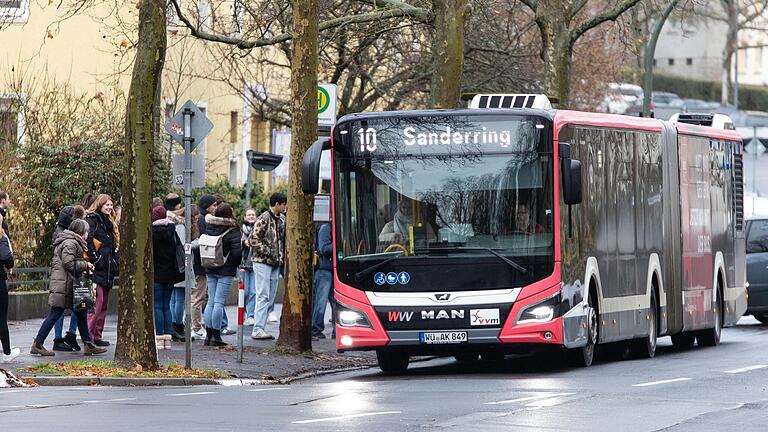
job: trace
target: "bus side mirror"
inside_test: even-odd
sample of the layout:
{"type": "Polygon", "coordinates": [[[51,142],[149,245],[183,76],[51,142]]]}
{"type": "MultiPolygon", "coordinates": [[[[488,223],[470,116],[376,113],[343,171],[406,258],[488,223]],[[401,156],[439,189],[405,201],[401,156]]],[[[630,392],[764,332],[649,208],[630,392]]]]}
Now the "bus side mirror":
{"type": "Polygon", "coordinates": [[[320,138],[311,145],[304,155],[302,162],[302,176],[301,180],[302,184],[302,189],[305,194],[317,194],[319,190],[320,163],[321,159],[322,151],[330,148],[330,138],[320,138]]]}
{"type": "Polygon", "coordinates": [[[582,190],[581,163],[579,160],[569,159],[562,159],[562,180],[563,200],[566,205],[573,205],[581,203],[582,199],[582,190]]]}

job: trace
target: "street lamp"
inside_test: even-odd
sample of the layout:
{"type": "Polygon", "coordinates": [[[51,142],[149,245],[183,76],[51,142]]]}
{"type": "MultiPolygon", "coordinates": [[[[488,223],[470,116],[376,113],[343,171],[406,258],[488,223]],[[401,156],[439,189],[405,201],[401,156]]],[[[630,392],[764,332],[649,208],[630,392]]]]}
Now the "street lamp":
{"type": "Polygon", "coordinates": [[[259,152],[252,150],[248,150],[246,153],[249,163],[249,167],[247,172],[246,189],[246,202],[245,206],[246,208],[250,207],[251,199],[252,178],[251,173],[251,168],[264,172],[272,171],[283,161],[283,156],[275,154],[259,152]]]}

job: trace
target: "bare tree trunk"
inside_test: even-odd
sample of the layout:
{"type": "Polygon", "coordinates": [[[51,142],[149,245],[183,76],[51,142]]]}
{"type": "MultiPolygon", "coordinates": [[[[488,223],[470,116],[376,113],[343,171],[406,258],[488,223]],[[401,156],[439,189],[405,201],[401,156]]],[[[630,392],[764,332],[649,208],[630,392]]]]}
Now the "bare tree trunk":
{"type": "MultiPolygon", "coordinates": [[[[544,91],[546,95],[557,99],[557,107],[561,109],[568,109],[570,101],[570,76],[572,64],[572,53],[573,49],[570,34],[565,27],[561,28],[557,27],[547,27],[548,36],[543,39],[543,58],[545,67],[544,76],[544,91]]],[[[542,28],[542,35],[545,33],[542,28]]]]}
{"type": "Polygon", "coordinates": [[[286,244],[286,268],[286,291],[283,305],[278,345],[299,351],[311,349],[312,255],[312,241],[311,232],[313,200],[311,196],[304,195],[301,185],[301,165],[304,153],[317,138],[317,109],[318,25],[318,0],[292,0],[293,20],[294,28],[291,67],[292,119],[292,139],[290,155],[286,244]]]}
{"type": "Polygon", "coordinates": [[[721,105],[730,105],[729,97],[732,87],[732,71],[734,54],[737,47],[737,42],[739,23],[739,10],[735,0],[730,0],[725,4],[728,28],[726,35],[726,41],[723,53],[721,83],[721,105]]]}
{"type": "Polygon", "coordinates": [[[139,365],[148,371],[159,367],[155,342],[153,310],[153,266],[150,209],[153,187],[153,160],[157,127],[155,123],[156,97],[161,78],[166,48],[166,25],[165,0],[142,0],[140,5],[138,46],[129,93],[126,121],[125,163],[126,171],[122,189],[122,213],[120,247],[120,266],[121,270],[119,296],[118,335],[115,357],[117,363],[127,366],[139,365]]]}
{"type": "Polygon", "coordinates": [[[455,108],[460,105],[461,93],[461,82],[464,59],[464,28],[467,11],[467,0],[433,0],[435,35],[433,43],[434,71],[432,78],[431,96],[432,108],[455,108]]]}

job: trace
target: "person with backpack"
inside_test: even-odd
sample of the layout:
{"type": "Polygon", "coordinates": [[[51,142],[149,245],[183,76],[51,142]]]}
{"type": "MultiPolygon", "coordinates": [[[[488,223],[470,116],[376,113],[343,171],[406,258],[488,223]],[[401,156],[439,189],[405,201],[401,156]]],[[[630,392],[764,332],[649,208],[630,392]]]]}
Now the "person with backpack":
{"type": "Polygon", "coordinates": [[[88,313],[88,327],[91,332],[92,339],[94,344],[101,347],[110,346],[109,342],[101,339],[106,318],[110,291],[119,272],[119,256],[118,252],[119,238],[119,229],[111,197],[106,194],[99,194],[86,213],[86,221],[89,225],[88,248],[89,261],[95,266],[93,281],[97,286],[97,298],[95,310],[88,313]]]}
{"type": "Polygon", "coordinates": [[[175,224],[168,219],[166,209],[161,206],[152,209],[152,234],[154,265],[154,307],[155,329],[157,336],[170,335],[173,341],[185,341],[184,336],[178,333],[174,327],[170,305],[175,283],[184,280],[184,271],[179,272],[176,261],[177,243],[175,224]]]}
{"type": "Polygon", "coordinates": [[[94,269],[94,265],[84,259],[84,255],[87,248],[86,240],[89,236],[89,228],[88,223],[81,219],[76,219],[54,241],[54,252],[49,285],[49,300],[50,312],[42,324],[34,340],[30,350],[30,354],[44,356],[54,356],[55,353],[44,348],[44,343],[55,323],[63,314],[66,309],[72,309],[76,317],[80,334],[84,344],[84,355],[88,356],[107,352],[106,348],[96,346],[92,343],[87,324],[86,309],[74,304],[74,295],[76,282],[94,269]]]}
{"type": "Polygon", "coordinates": [[[316,237],[316,246],[315,251],[317,258],[317,266],[314,274],[313,285],[312,337],[314,340],[321,339],[325,339],[324,330],[324,322],[327,302],[331,302],[332,315],[335,315],[335,304],[333,297],[333,279],[332,274],[333,246],[331,236],[331,225],[326,223],[321,226],[318,231],[316,237]]]}
{"type": "MultiPolygon", "coordinates": [[[[54,341],[53,350],[67,352],[79,351],[82,349],[77,342],[77,318],[73,311],[70,316],[69,327],[66,335],[62,336],[64,320],[64,314],[56,321],[54,327],[54,341]]],[[[85,210],[83,206],[79,205],[67,205],[60,211],[55,230],[52,237],[52,248],[55,249],[53,245],[60,234],[67,229],[73,220],[83,219],[85,215],[85,210]]]]}
{"type": "Polygon", "coordinates": [[[273,339],[274,337],[265,330],[272,291],[276,292],[280,269],[284,261],[283,236],[285,229],[281,214],[285,212],[287,204],[287,197],[281,193],[273,193],[270,197],[270,208],[260,215],[257,219],[250,237],[250,243],[252,250],[254,272],[256,276],[256,298],[255,321],[251,337],[258,340],[273,339]]]}
{"type": "Polygon", "coordinates": [[[204,317],[206,328],[206,336],[205,345],[218,346],[224,346],[228,345],[221,339],[221,329],[224,307],[224,303],[231,288],[233,280],[237,273],[242,256],[241,234],[231,206],[227,203],[222,203],[216,208],[215,215],[209,214],[205,216],[206,231],[198,240],[201,262],[206,271],[209,301],[205,308],[204,317]]]}

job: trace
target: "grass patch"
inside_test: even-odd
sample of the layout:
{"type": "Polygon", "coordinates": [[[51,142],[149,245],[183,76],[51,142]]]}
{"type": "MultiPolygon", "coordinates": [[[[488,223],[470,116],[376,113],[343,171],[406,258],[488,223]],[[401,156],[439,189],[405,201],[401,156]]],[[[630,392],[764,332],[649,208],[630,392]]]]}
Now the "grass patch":
{"type": "Polygon", "coordinates": [[[133,369],[120,367],[109,360],[74,360],[76,361],[55,363],[49,362],[44,362],[25,368],[29,372],[41,375],[71,376],[126,377],[156,378],[161,377],[184,378],[205,378],[218,379],[227,378],[228,375],[217,370],[202,368],[188,370],[178,363],[171,363],[155,371],[145,371],[139,366],[133,369]]]}

